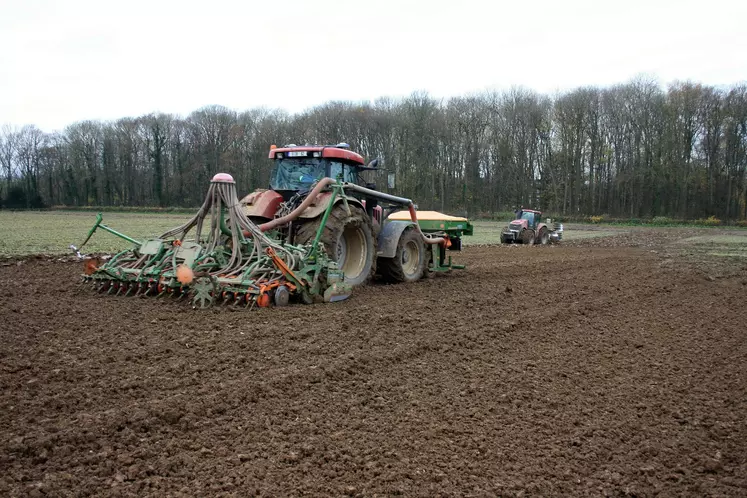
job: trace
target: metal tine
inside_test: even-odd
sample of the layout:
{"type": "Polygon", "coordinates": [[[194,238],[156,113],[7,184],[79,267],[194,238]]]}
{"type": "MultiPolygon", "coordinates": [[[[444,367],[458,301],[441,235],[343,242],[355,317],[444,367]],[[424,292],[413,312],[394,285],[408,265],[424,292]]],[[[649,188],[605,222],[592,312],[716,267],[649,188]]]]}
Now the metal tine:
{"type": "Polygon", "coordinates": [[[234,302],[232,303],[232,307],[234,308],[238,308],[238,307],[245,298],[245,294],[237,293],[236,292],[234,302]]]}
{"type": "Polygon", "coordinates": [[[125,282],[120,282],[118,286],[118,289],[115,295],[119,296],[126,287],[127,287],[127,283],[125,282]]]}
{"type": "Polygon", "coordinates": [[[125,296],[129,296],[135,288],[136,287],[134,283],[133,285],[132,283],[128,285],[127,293],[126,291],[125,296]]]}
{"type": "Polygon", "coordinates": [[[117,282],[112,282],[111,286],[110,286],[108,291],[107,294],[110,295],[120,288],[120,284],[117,282]]]}
{"type": "Polygon", "coordinates": [[[142,282],[138,282],[137,285],[137,289],[134,295],[136,297],[142,294],[144,288],[142,282]]]}

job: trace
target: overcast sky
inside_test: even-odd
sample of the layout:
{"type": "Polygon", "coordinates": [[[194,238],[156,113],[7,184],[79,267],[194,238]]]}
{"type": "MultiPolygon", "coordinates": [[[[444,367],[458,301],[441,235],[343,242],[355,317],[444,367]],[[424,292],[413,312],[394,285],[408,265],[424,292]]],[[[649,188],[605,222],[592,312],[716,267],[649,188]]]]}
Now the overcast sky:
{"type": "Polygon", "coordinates": [[[662,84],[685,79],[715,85],[731,85],[747,80],[747,0],[617,0],[518,0],[514,1],[438,0],[295,0],[198,0],[0,0],[0,123],[34,124],[49,132],[82,119],[108,120],[160,111],[184,115],[203,106],[217,104],[240,110],[261,106],[297,112],[330,100],[372,100],[381,96],[405,96],[416,90],[425,90],[438,98],[519,85],[546,93],[587,85],[605,86],[626,81],[641,74],[653,76],[662,84]]]}

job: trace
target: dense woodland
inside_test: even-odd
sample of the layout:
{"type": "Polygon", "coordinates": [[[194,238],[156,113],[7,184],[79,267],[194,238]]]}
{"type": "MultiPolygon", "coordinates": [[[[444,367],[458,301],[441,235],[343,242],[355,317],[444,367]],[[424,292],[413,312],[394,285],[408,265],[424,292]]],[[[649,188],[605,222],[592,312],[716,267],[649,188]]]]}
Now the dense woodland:
{"type": "MultiPolygon", "coordinates": [[[[5,207],[28,208],[47,206],[198,206],[203,200],[210,178],[217,172],[229,172],[237,179],[239,195],[267,185],[272,162],[267,158],[270,144],[329,144],[344,141],[367,158],[381,157],[387,171],[396,173],[396,194],[413,198],[420,207],[476,216],[520,206],[536,206],[557,214],[644,218],[658,216],[685,219],[713,216],[733,220],[747,217],[747,84],[725,89],[683,82],[664,88],[652,81],[641,79],[609,88],[582,88],[549,97],[521,88],[438,101],[423,92],[401,99],[382,98],[372,103],[330,102],[294,116],[278,110],[259,109],[237,112],[217,105],[200,109],[186,117],[155,114],[109,122],[86,121],[75,123],[58,133],[45,133],[32,125],[19,128],[4,126],[0,132],[0,195],[5,207]]],[[[381,188],[386,188],[386,172],[374,179],[381,188]]]]}

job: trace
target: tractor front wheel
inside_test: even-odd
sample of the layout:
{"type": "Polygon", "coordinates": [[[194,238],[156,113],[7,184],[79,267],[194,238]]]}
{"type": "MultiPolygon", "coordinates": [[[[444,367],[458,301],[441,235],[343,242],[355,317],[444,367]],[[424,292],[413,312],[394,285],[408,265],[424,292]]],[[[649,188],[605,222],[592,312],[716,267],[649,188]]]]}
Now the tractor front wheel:
{"type": "MultiPolygon", "coordinates": [[[[333,208],[322,231],[320,241],[324,246],[325,252],[329,258],[336,262],[344,274],[344,282],[351,286],[363,285],[372,277],[375,267],[375,245],[371,220],[362,209],[351,204],[349,215],[344,204],[340,203],[333,208]]],[[[295,240],[297,244],[312,244],[320,227],[322,216],[319,217],[302,224],[298,229],[295,240]]]]}
{"type": "Polygon", "coordinates": [[[400,237],[397,247],[395,256],[392,258],[380,258],[378,266],[379,272],[383,280],[390,282],[411,282],[416,281],[422,278],[424,274],[426,262],[425,246],[420,236],[415,230],[410,228],[404,231],[400,237]]]}
{"type": "Polygon", "coordinates": [[[535,235],[533,230],[529,229],[523,229],[521,235],[522,243],[528,245],[533,245],[535,240],[535,235]]]}

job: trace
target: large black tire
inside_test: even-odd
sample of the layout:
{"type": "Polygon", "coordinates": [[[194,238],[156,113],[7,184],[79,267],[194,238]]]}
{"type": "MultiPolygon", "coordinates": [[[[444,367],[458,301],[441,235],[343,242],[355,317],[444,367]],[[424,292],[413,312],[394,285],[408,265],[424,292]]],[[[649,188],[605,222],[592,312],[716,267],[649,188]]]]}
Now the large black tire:
{"type": "Polygon", "coordinates": [[[535,240],[535,235],[533,230],[529,229],[523,229],[521,235],[522,243],[528,245],[533,245],[535,240]]]}
{"type": "Polygon", "coordinates": [[[540,230],[539,233],[539,241],[541,245],[545,245],[549,244],[549,233],[547,228],[543,226],[540,230]]]}
{"type": "Polygon", "coordinates": [[[426,262],[425,246],[419,234],[413,228],[408,228],[401,235],[397,245],[395,257],[391,258],[379,258],[378,263],[378,270],[380,275],[384,281],[395,283],[400,282],[413,282],[423,278],[426,262]]]}
{"type": "MultiPolygon", "coordinates": [[[[367,283],[371,278],[375,270],[376,251],[371,220],[362,209],[353,205],[349,205],[351,213],[349,216],[343,203],[338,203],[331,211],[320,240],[324,245],[325,252],[332,260],[337,262],[344,274],[345,282],[352,286],[358,286],[367,283]]],[[[298,228],[295,239],[296,244],[309,244],[313,242],[322,219],[321,215],[317,218],[302,223],[298,228]]]]}

